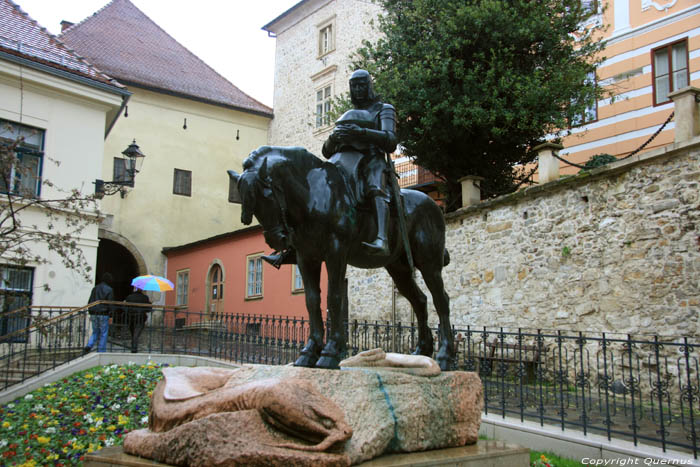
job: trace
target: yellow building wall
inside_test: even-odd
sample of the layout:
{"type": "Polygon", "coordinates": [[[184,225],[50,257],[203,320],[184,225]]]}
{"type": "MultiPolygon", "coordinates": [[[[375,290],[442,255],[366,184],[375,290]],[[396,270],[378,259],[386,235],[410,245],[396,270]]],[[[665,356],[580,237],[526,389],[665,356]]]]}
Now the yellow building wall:
{"type": "MultiPolygon", "coordinates": [[[[673,102],[654,106],[653,101],[651,50],[677,40],[688,38],[690,86],[700,86],[700,4],[695,0],[657,0],[653,2],[645,0],[604,0],[604,8],[600,20],[606,27],[602,35],[608,42],[603,54],[605,60],[597,71],[598,82],[613,92],[615,98],[598,101],[598,120],[582,126],[570,129],[571,133],[563,138],[564,149],[559,153],[571,162],[582,164],[594,155],[608,153],[621,158],[643,145],[667,119],[673,110],[673,102]],[[623,17],[629,18],[627,28],[617,24],[616,8],[625,10],[623,17]]],[[[674,142],[674,124],[672,120],[643,150],[650,150],[674,142]]],[[[580,169],[561,163],[561,174],[576,173],[580,169]]]]}
{"type": "Polygon", "coordinates": [[[269,118],[130,86],[129,90],[134,93],[128,104],[128,116],[122,115],[106,139],[102,177],[106,181],[113,180],[113,161],[134,139],[146,157],[140,172],[135,179],[135,186],[124,199],[117,195],[104,197],[101,208],[107,216],[102,226],[105,230],[123,237],[133,244],[145,262],[148,271],[140,271],[161,275],[165,272],[165,257],[160,253],[163,247],[180,245],[241,228],[239,206],[228,202],[228,180],[227,169],[242,170],[242,162],[251,151],[267,143],[269,118]],[[174,169],[192,171],[192,192],[190,197],[173,194],[174,169]],[[183,128],[185,118],[187,129],[183,128]]]}

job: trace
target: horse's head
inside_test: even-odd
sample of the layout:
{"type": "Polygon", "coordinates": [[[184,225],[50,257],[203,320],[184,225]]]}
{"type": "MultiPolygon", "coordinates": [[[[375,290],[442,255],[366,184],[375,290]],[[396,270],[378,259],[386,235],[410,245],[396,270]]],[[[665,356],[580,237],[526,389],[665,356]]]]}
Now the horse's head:
{"type": "Polygon", "coordinates": [[[268,157],[264,156],[256,160],[251,156],[244,163],[244,170],[241,175],[229,169],[228,173],[231,180],[229,190],[229,201],[242,204],[241,222],[247,226],[251,223],[254,215],[263,227],[265,241],[271,248],[281,251],[291,246],[290,235],[290,229],[287,223],[287,212],[285,196],[278,182],[273,182],[272,174],[273,170],[268,169],[268,157]]]}

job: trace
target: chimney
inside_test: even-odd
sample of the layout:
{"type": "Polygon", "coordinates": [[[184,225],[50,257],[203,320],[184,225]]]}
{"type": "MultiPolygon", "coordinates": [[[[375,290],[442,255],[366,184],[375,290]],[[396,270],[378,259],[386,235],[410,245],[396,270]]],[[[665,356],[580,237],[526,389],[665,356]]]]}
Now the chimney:
{"type": "Polygon", "coordinates": [[[74,23],[64,20],[63,19],[60,23],[61,27],[61,32],[63,32],[67,29],[74,25],[74,23]]]}

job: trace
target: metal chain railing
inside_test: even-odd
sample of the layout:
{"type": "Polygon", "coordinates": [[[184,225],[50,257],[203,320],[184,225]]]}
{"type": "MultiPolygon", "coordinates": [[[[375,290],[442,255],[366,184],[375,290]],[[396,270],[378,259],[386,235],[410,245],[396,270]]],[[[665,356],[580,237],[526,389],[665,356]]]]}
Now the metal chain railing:
{"type": "MultiPolygon", "coordinates": [[[[645,148],[649,143],[653,141],[673,118],[675,113],[673,110],[664,123],[641,145],[635,150],[626,156],[618,159],[619,160],[624,160],[629,158],[635,155],[645,148]]],[[[559,160],[569,165],[582,169],[590,169],[590,167],[571,162],[553,152],[552,151],[553,156],[559,160]]]]}

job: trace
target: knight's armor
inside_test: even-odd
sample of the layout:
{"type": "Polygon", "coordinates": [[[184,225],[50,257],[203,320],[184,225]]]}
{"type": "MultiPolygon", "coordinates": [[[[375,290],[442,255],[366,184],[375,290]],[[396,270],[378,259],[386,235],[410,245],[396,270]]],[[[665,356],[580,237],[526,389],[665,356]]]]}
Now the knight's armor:
{"type": "Polygon", "coordinates": [[[394,133],[395,127],[395,111],[392,105],[379,102],[375,102],[366,109],[353,109],[346,112],[335,122],[336,128],[354,124],[364,130],[363,136],[349,139],[335,144],[330,137],[323,145],[323,155],[328,158],[337,152],[350,151],[358,151],[367,157],[363,162],[363,169],[361,175],[365,181],[364,196],[368,198],[379,196],[385,201],[389,200],[385,175],[387,166],[385,156],[394,150],[396,145],[394,133]]]}
{"type": "MultiPolygon", "coordinates": [[[[393,106],[379,101],[373,91],[371,79],[368,72],[364,70],[356,70],[350,77],[351,99],[355,108],[346,112],[336,122],[336,127],[324,144],[322,150],[324,157],[329,158],[339,152],[358,152],[364,156],[361,164],[360,175],[364,182],[362,197],[370,201],[376,217],[377,237],[373,242],[362,242],[369,254],[378,255],[389,255],[388,245],[389,199],[386,177],[387,167],[386,155],[394,151],[397,144],[395,132],[396,114],[393,106]]],[[[278,254],[263,256],[264,260],[279,268],[281,264],[296,263],[296,253],[294,248],[290,248],[278,254]]]]}

